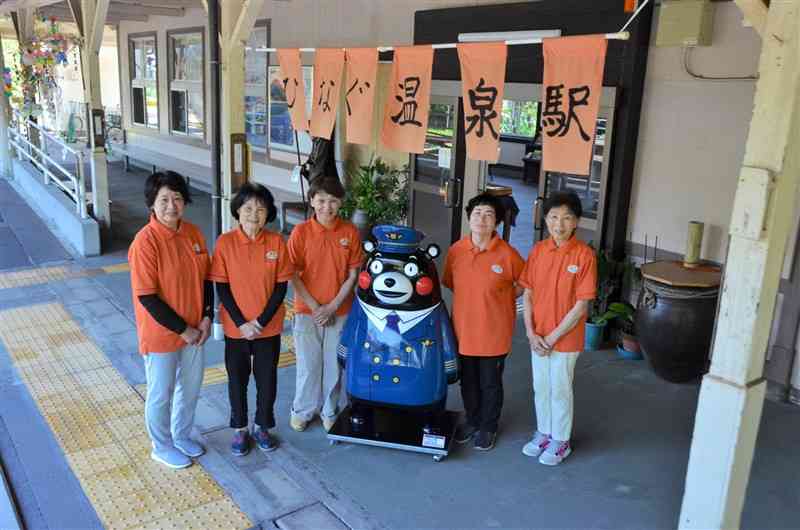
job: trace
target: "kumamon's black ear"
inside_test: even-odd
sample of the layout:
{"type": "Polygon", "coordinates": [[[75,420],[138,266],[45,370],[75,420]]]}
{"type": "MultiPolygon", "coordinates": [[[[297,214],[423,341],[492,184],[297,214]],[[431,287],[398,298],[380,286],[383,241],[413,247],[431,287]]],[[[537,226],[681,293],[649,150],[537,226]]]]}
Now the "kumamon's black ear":
{"type": "Polygon", "coordinates": [[[430,257],[435,259],[436,258],[440,255],[440,249],[438,245],[434,244],[431,244],[427,247],[426,252],[430,257]]]}
{"type": "Polygon", "coordinates": [[[364,240],[362,244],[362,249],[363,247],[364,251],[370,254],[374,252],[376,250],[376,246],[374,242],[371,240],[364,240]]]}

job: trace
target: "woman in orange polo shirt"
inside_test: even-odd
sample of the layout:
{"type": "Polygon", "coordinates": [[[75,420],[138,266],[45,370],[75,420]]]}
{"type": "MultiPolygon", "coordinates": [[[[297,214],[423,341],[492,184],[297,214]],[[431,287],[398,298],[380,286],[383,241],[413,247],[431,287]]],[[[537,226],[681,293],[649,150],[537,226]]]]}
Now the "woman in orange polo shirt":
{"type": "Polygon", "coordinates": [[[525,263],[519,253],[496,233],[497,224],[504,216],[504,207],[497,197],[484,193],[471,199],[466,207],[471,233],[451,246],[447,255],[442,283],[453,291],[453,324],[458,343],[461,372],[461,391],[465,409],[465,421],[457,430],[455,439],[459,443],[466,443],[474,438],[474,448],[483,451],[493,449],[504,396],[502,379],[505,359],[510,351],[516,315],[516,298],[522,293],[516,284],[525,263]]]}
{"type": "Polygon", "coordinates": [[[290,424],[293,429],[302,432],[318,413],[327,431],[333,426],[337,414],[341,388],[341,370],[337,357],[338,344],[353,298],[355,282],[362,259],[361,243],[358,231],[353,224],[339,218],[338,212],[345,194],[344,188],[336,177],[322,177],[312,181],[308,194],[315,215],[309,220],[296,226],[288,241],[289,253],[295,269],[293,284],[295,291],[295,315],[293,333],[297,357],[296,388],[292,408],[290,424]]]}
{"type": "Polygon", "coordinates": [[[147,385],[145,424],[153,446],[151,458],[171,468],[183,468],[191,465],[191,458],[201,456],[205,449],[190,437],[198,395],[201,387],[204,368],[203,346],[208,338],[213,310],[213,284],[206,279],[210,262],[203,235],[198,227],[183,219],[185,206],[191,199],[186,180],[174,171],[151,173],[145,184],[146,205],[151,211],[150,222],[138,232],[128,252],[140,353],[144,356],[147,385]]]}
{"type": "Polygon", "coordinates": [[[276,394],[277,372],[285,310],[283,303],[287,289],[287,282],[293,277],[293,270],[285,243],[280,235],[265,228],[266,224],[275,220],[276,210],[272,194],[261,184],[245,183],[230,204],[231,214],[239,223],[238,227],[220,236],[216,244],[210,276],[215,283],[222,305],[222,319],[225,335],[225,356],[231,412],[230,427],[235,429],[230,451],[236,456],[244,456],[249,452],[250,444],[247,407],[247,389],[251,373],[255,377],[257,391],[256,410],[253,434],[257,447],[266,452],[277,449],[277,442],[268,432],[275,426],[274,405],[276,394]]]}
{"type": "Polygon", "coordinates": [[[557,192],[544,201],[545,221],[551,238],[536,244],[530,253],[520,281],[525,290],[524,296],[525,326],[531,349],[534,394],[537,428],[531,441],[523,447],[523,455],[539,458],[540,464],[557,465],[571,453],[570,439],[573,419],[573,391],[572,387],[575,364],[584,343],[584,329],[590,301],[595,298],[597,275],[595,254],[591,247],[576,238],[575,233],[582,211],[580,199],[574,192],[557,192]]]}

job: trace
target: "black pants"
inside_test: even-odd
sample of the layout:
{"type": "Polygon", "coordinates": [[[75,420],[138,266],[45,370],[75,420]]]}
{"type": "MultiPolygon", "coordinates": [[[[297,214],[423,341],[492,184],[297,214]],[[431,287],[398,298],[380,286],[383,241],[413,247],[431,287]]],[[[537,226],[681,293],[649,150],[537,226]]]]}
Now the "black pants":
{"type": "Polygon", "coordinates": [[[461,391],[466,413],[466,422],[482,431],[497,432],[504,396],[502,379],[506,355],[488,357],[459,355],[461,366],[461,391]]]}
{"type": "Polygon", "coordinates": [[[275,427],[274,408],[277,386],[277,368],[281,343],[279,334],[271,337],[253,340],[225,338],[225,363],[228,376],[228,387],[231,410],[230,428],[244,428],[248,426],[247,398],[247,389],[251,372],[255,377],[257,393],[255,423],[264,430],[275,427]]]}

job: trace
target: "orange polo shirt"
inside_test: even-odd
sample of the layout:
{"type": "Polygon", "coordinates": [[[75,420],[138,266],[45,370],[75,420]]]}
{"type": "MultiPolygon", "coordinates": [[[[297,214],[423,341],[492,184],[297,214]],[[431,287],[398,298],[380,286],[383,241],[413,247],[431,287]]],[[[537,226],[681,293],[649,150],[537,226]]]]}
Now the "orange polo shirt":
{"type": "Polygon", "coordinates": [[[181,221],[177,231],[171,230],[151,216],[150,222],[137,233],[129,249],[128,258],[131,271],[131,282],[140,353],[146,354],[153,352],[163,353],[175,351],[187,345],[179,335],[160,325],[140,303],[138,296],[156,294],[192,327],[197,327],[202,319],[204,296],[204,282],[207,278],[210,262],[203,235],[197,226],[185,220],[181,221]]]}
{"type": "Polygon", "coordinates": [[[516,318],[515,283],[519,278],[524,266],[524,261],[517,251],[495,233],[487,248],[481,251],[474,245],[470,236],[466,236],[450,247],[446,259],[442,283],[453,291],[452,316],[460,354],[470,356],[495,356],[510,353],[514,326],[516,318]]]}
{"type": "MultiPolygon", "coordinates": [[[[597,272],[596,257],[593,249],[574,236],[558,248],[552,238],[536,244],[530,253],[520,280],[520,285],[533,291],[533,319],[535,332],[543,338],[553,331],[579,300],[593,300],[596,296],[597,272]]],[[[562,352],[575,352],[582,351],[584,347],[584,332],[586,315],[578,323],[553,346],[554,350],[562,352]]]]}
{"type": "MultiPolygon", "coordinates": [[[[289,281],[292,277],[294,269],[289,258],[287,247],[280,234],[263,229],[253,241],[238,227],[220,236],[216,244],[209,278],[215,282],[228,283],[235,301],[246,321],[251,321],[261,314],[273,292],[277,283],[289,281]]],[[[283,323],[286,311],[285,307],[282,303],[274,316],[264,328],[258,338],[263,338],[279,335],[283,328],[283,323]]],[[[242,337],[241,333],[226,309],[222,306],[222,321],[226,337],[238,339],[242,337]]]]}
{"type": "MultiPolygon", "coordinates": [[[[347,278],[350,269],[360,267],[363,260],[360,237],[357,229],[352,223],[337,218],[335,225],[331,229],[326,228],[314,218],[295,226],[288,241],[289,255],[297,273],[314,299],[321,304],[326,304],[332,301],[347,278]]],[[[298,293],[295,293],[295,309],[297,313],[312,314],[311,309],[307,306],[298,293]]],[[[350,293],[336,312],[336,316],[344,316],[349,312],[354,293],[350,293]]]]}

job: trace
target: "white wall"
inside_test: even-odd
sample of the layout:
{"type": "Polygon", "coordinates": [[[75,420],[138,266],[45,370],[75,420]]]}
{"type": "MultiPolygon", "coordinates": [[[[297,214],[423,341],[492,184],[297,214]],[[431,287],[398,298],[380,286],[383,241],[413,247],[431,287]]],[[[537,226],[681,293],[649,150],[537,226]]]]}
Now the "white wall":
{"type": "MultiPolygon", "coordinates": [[[[643,243],[646,233],[650,244],[659,237],[659,248],[684,254],[687,224],[691,219],[706,223],[702,258],[724,262],[727,243],[727,235],[737,181],[753,107],[755,81],[704,81],[691,78],[682,67],[682,48],[655,48],[651,43],[645,88],[638,149],[630,211],[629,229],[635,242],[643,243]]],[[[761,41],[754,29],[742,27],[742,14],[733,2],[716,3],[712,46],[695,48],[692,55],[692,70],[706,76],[734,76],[753,75],[757,70],[761,41]]],[[[657,32],[657,9],[652,40],[657,32]]]]}

